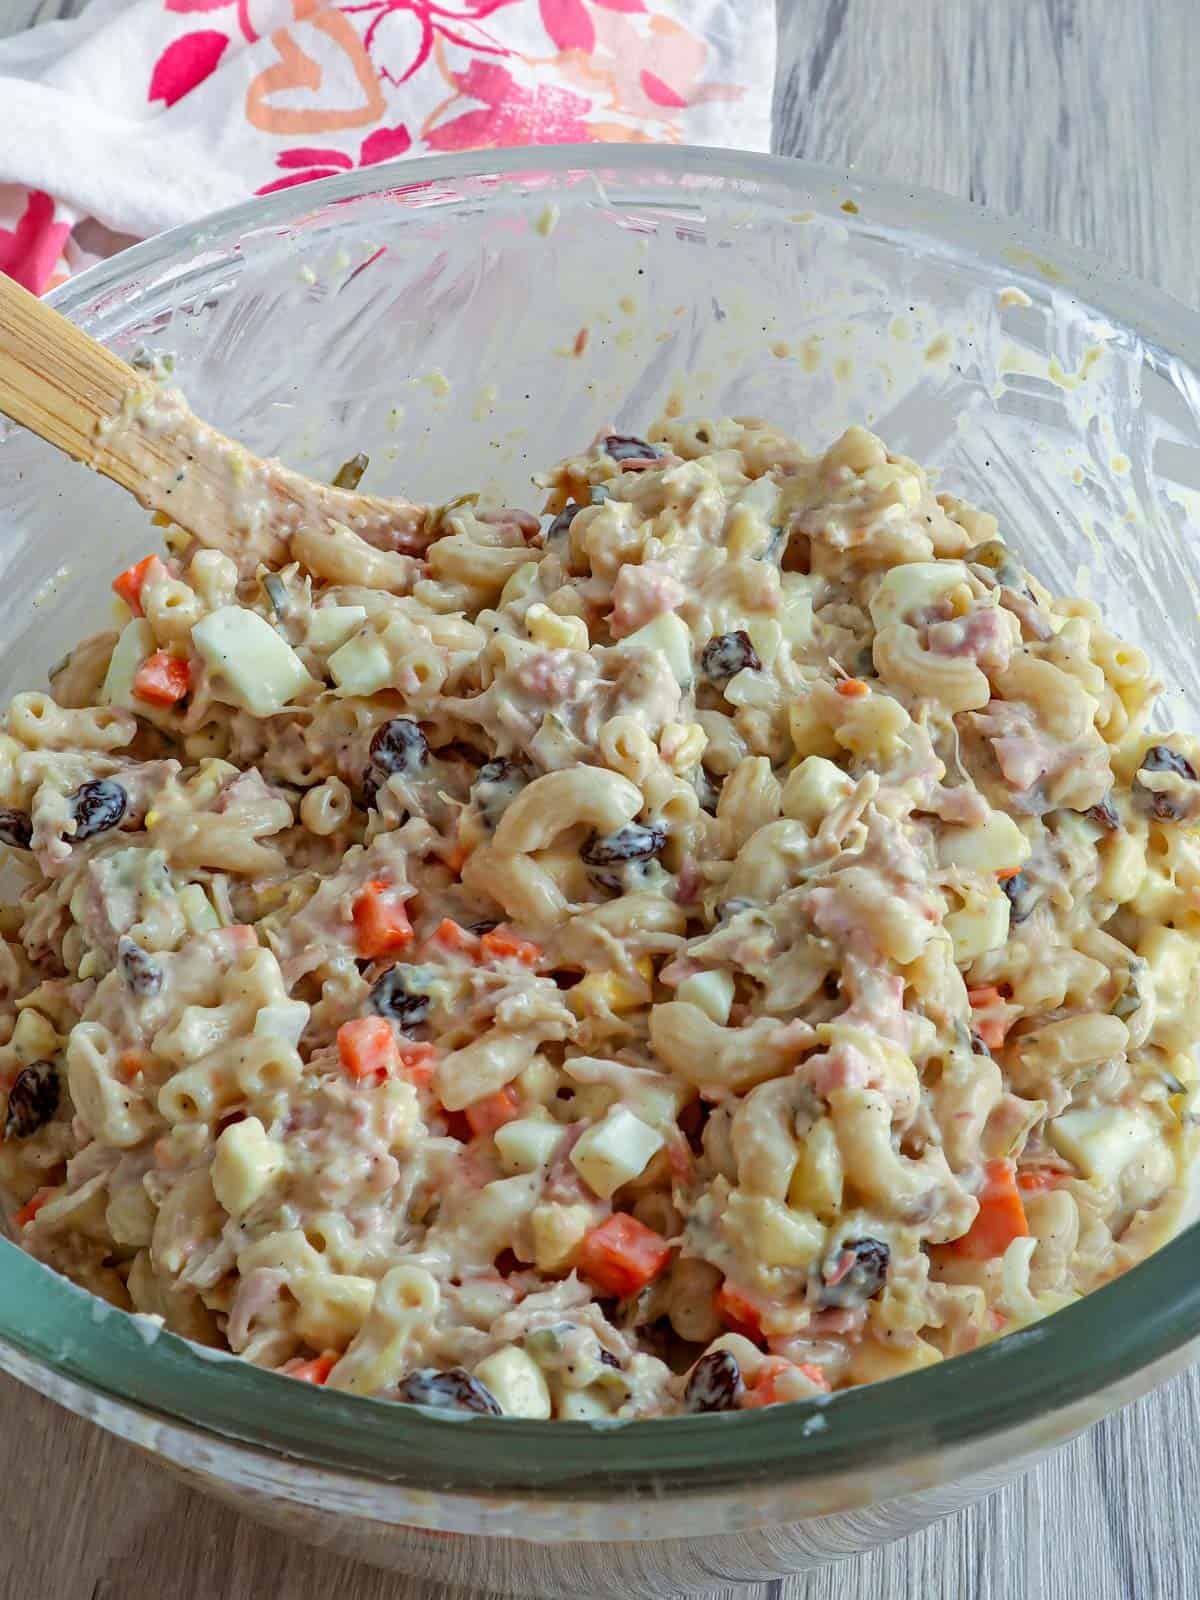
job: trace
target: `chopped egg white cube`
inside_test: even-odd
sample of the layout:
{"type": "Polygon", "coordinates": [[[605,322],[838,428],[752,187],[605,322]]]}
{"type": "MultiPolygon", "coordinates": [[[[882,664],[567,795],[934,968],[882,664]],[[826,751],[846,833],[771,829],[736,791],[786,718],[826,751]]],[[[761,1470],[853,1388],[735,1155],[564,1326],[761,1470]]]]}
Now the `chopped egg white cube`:
{"type": "Polygon", "coordinates": [[[310,1007],[307,1003],[299,1000],[286,1000],[260,1008],[255,1018],[254,1035],[279,1038],[295,1048],[298,1044],[309,1019],[310,1007]]]}
{"type": "Polygon", "coordinates": [[[336,686],[345,695],[366,696],[377,692],[392,682],[393,668],[391,657],[383,640],[370,629],[362,629],[328,657],[327,664],[336,686]]]}
{"type": "Polygon", "coordinates": [[[1005,944],[1008,937],[1011,907],[1008,899],[997,885],[986,891],[966,890],[962,907],[946,915],[943,924],[953,942],[955,960],[960,966],[975,960],[980,956],[1005,944]]]}
{"type": "Polygon", "coordinates": [[[735,987],[732,974],[726,970],[720,969],[695,974],[683,980],[676,989],[676,999],[695,1005],[714,1021],[721,1025],[728,1023],[735,987]]]}
{"type": "Polygon", "coordinates": [[[517,1119],[498,1128],[493,1136],[503,1169],[509,1173],[533,1172],[547,1164],[562,1139],[564,1128],[545,1113],[543,1116],[517,1119]]]}
{"type": "Polygon", "coordinates": [[[505,1415],[545,1420],[551,1416],[551,1398],[546,1380],[540,1368],[524,1350],[516,1346],[508,1346],[487,1357],[474,1367],[474,1374],[489,1390],[505,1415]]]}
{"type": "Polygon", "coordinates": [[[691,632],[681,618],[672,612],[660,616],[627,636],[621,643],[622,647],[658,650],[664,654],[677,681],[684,688],[693,680],[691,632]]]}
{"type": "Polygon", "coordinates": [[[1106,1185],[1114,1184],[1128,1165],[1144,1154],[1157,1138],[1156,1131],[1147,1118],[1135,1111],[1114,1106],[1103,1105],[1070,1110],[1049,1122],[1047,1130],[1051,1141],[1058,1151],[1082,1170],[1091,1181],[1106,1185]]]}
{"type": "Polygon", "coordinates": [[[938,842],[939,861],[942,866],[989,874],[1021,868],[1031,853],[1030,844],[1014,819],[1004,812],[992,810],[984,823],[974,827],[948,826],[938,842]]]}
{"type": "Polygon", "coordinates": [[[572,1148],[570,1159],[582,1178],[597,1195],[607,1199],[625,1183],[638,1176],[665,1142],[663,1136],[623,1106],[617,1105],[602,1120],[587,1130],[572,1148]]]}
{"type": "Polygon", "coordinates": [[[304,689],[316,686],[296,652],[264,618],[246,608],[229,605],[220,607],[194,624],[191,631],[192,643],[213,674],[220,677],[230,699],[241,708],[259,717],[276,714],[304,689]]]}
{"type": "Polygon", "coordinates": [[[267,1134],[261,1121],[256,1117],[248,1117],[227,1127],[218,1138],[212,1165],[213,1191],[218,1201],[231,1217],[237,1218],[244,1214],[265,1191],[285,1162],[283,1150],[267,1134]]]}
{"type": "Polygon", "coordinates": [[[139,709],[139,703],[133,695],[133,680],[141,664],[156,649],[156,640],[150,624],[143,618],[138,618],[126,624],[113,650],[100,694],[101,703],[135,709],[139,709]]]}
{"type": "Polygon", "coordinates": [[[318,608],[310,615],[305,642],[320,655],[328,655],[347,642],[366,620],[366,610],[361,606],[334,606],[318,608]]]}

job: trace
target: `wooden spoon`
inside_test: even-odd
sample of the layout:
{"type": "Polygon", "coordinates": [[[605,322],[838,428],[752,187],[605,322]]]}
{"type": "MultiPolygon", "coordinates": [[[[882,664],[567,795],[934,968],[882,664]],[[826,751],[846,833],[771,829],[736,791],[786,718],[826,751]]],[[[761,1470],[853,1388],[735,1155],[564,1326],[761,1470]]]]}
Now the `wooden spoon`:
{"type": "Polygon", "coordinates": [[[229,553],[247,576],[261,563],[276,567],[288,562],[291,537],[300,529],[326,532],[345,527],[379,549],[411,552],[421,549],[425,508],[318,483],[273,461],[257,457],[192,414],[179,390],[166,388],[133,368],[9,278],[0,273],[0,412],[129,491],[142,505],[185,529],[202,545],[229,553]]]}

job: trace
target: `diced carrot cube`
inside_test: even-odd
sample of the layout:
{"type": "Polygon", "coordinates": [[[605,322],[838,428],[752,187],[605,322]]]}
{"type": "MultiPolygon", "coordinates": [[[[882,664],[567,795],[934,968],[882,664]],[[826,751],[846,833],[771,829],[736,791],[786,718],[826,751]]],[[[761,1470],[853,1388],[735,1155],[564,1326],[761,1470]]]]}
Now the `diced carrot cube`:
{"type": "Polygon", "coordinates": [[[1004,869],[997,871],[995,875],[998,882],[1006,882],[1018,876],[1021,870],[1018,866],[1013,868],[1004,869]]]}
{"type": "Polygon", "coordinates": [[[732,1331],[760,1344],[764,1342],[761,1309],[746,1295],[726,1278],[715,1296],[715,1308],[723,1323],[732,1331]]]}
{"type": "Polygon", "coordinates": [[[136,697],[149,703],[167,706],[176,704],[188,694],[190,686],[190,675],[187,661],[169,652],[160,650],[145,659],[135,674],[132,687],[136,697]]]}
{"type": "Polygon", "coordinates": [[[14,1219],[16,1226],[23,1227],[34,1219],[42,1208],[54,1197],[55,1191],[53,1187],[43,1187],[37,1191],[26,1204],[17,1211],[14,1219]]]}
{"type": "Polygon", "coordinates": [[[972,1021],[973,1029],[988,1048],[994,1050],[1002,1047],[1013,1020],[1006,1014],[1004,997],[995,985],[988,985],[967,990],[969,1004],[976,1014],[972,1021]]]}
{"type": "Polygon", "coordinates": [[[433,1045],[428,1043],[407,1041],[399,1044],[398,1053],[403,1076],[417,1088],[427,1088],[432,1083],[436,1058],[436,1051],[433,1045]]]}
{"type": "Polygon", "coordinates": [[[280,1370],[283,1374],[305,1382],[321,1385],[326,1383],[331,1371],[340,1358],[338,1352],[328,1351],[314,1358],[289,1361],[280,1370]]]}
{"type": "Polygon", "coordinates": [[[153,554],[146,557],[117,576],[112,583],[112,589],[129,607],[136,617],[140,617],[144,614],[140,598],[142,588],[152,564],[160,559],[153,554]]]}
{"type": "Polygon", "coordinates": [[[445,917],[430,937],[430,941],[449,951],[474,956],[478,954],[480,946],[480,940],[478,936],[470,932],[451,919],[445,917]]]}
{"type": "Polygon", "coordinates": [[[585,1235],[579,1249],[577,1266],[580,1273],[602,1293],[625,1299],[637,1293],[661,1274],[670,1259],[671,1247],[663,1237],[627,1213],[615,1213],[585,1235]]]}
{"type": "Polygon", "coordinates": [[[950,1247],[957,1255],[974,1260],[988,1260],[1002,1255],[1014,1238],[1029,1236],[1030,1232],[1014,1174],[1014,1165],[1009,1159],[986,1162],[984,1184],[979,1195],[979,1211],[968,1232],[952,1242],[950,1247]]]}
{"type": "Polygon", "coordinates": [[[820,1368],[808,1362],[795,1366],[781,1357],[771,1357],[764,1361],[750,1383],[742,1403],[745,1408],[758,1408],[772,1405],[792,1396],[784,1396],[778,1393],[783,1376],[796,1369],[824,1392],[829,1392],[830,1384],[820,1368]]]}
{"type": "Polygon", "coordinates": [[[465,1116],[472,1132],[476,1136],[493,1133],[497,1129],[520,1116],[521,1102],[519,1092],[510,1084],[496,1092],[472,1103],[465,1108],[465,1116]]]}
{"type": "Polygon", "coordinates": [[[353,904],[352,915],[356,929],[358,954],[365,959],[373,960],[406,948],[413,941],[414,935],[403,902],[396,898],[394,888],[382,880],[372,880],[365,885],[353,904]]]}
{"type": "Polygon", "coordinates": [[[400,1052],[390,1023],[380,1016],[351,1019],[338,1029],[337,1043],[340,1060],[346,1071],[357,1080],[372,1078],[379,1081],[396,1071],[401,1065],[400,1052]]]}
{"type": "Polygon", "coordinates": [[[521,938],[503,924],[483,935],[480,942],[481,956],[483,960],[515,959],[526,965],[534,967],[542,960],[543,952],[536,943],[521,938]]]}
{"type": "Polygon", "coordinates": [[[870,692],[869,687],[864,681],[856,678],[840,679],[836,685],[836,689],[839,694],[848,698],[857,698],[865,696],[870,692]]]}

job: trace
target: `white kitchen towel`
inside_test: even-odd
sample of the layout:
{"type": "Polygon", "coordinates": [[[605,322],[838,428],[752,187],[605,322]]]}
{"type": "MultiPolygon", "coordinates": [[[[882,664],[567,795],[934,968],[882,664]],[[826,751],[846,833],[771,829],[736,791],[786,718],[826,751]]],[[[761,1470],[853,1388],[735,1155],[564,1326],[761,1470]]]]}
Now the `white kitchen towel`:
{"type": "Polygon", "coordinates": [[[775,0],[324,0],[94,0],[75,21],[50,23],[0,42],[0,268],[38,293],[112,248],[257,194],[399,156],[504,146],[603,140],[769,148],[775,51],[775,0]]]}

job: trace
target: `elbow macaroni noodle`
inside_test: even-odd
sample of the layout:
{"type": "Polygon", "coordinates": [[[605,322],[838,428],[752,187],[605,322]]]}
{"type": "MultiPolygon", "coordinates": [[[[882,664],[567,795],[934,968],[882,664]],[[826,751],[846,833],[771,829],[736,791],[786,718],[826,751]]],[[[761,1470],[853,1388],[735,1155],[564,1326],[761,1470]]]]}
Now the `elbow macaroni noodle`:
{"type": "Polygon", "coordinates": [[[1157,689],[1145,654],[1113,637],[1090,602],[1049,598],[998,538],[994,519],[932,489],[923,470],[856,427],[815,460],[760,422],[667,421],[650,442],[609,436],[545,476],[546,514],[443,506],[401,551],[378,548],[347,528],[295,532],[286,565],[242,580],[233,561],[180,539],[123,578],[124,625],[79,644],[42,690],[15,695],[0,733],[0,830],[26,885],[0,912],[0,1196],[17,1242],[94,1292],[258,1364],[347,1391],[521,1417],[635,1416],[768,1404],[923,1368],[1045,1315],[1115,1276],[1164,1240],[1179,1216],[1198,1113],[1194,1049],[1200,989],[1200,742],[1145,729],[1157,689]]]}

